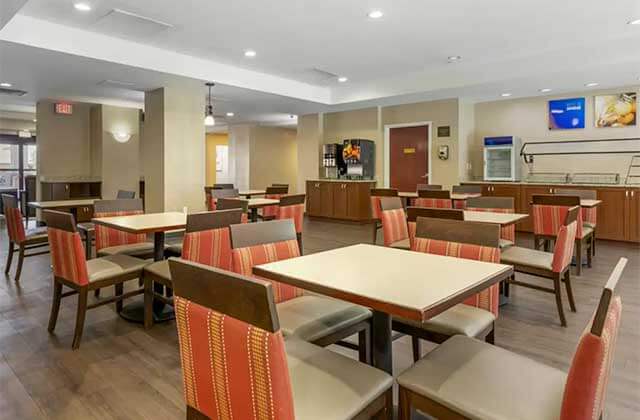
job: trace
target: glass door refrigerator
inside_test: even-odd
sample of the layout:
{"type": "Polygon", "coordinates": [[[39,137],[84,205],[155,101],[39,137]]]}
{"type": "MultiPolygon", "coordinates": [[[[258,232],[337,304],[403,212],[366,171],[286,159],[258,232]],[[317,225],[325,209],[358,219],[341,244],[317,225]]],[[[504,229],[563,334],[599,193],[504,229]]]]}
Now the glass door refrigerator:
{"type": "Polygon", "coordinates": [[[521,143],[519,137],[507,136],[501,137],[486,137],[484,140],[484,181],[520,181],[521,169],[519,154],[521,143]]]}

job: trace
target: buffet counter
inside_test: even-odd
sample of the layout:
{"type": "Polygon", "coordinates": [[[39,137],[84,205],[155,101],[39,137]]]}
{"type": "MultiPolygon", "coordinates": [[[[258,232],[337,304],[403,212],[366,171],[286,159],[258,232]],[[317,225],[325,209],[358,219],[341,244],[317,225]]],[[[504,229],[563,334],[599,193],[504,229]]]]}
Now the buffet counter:
{"type": "Polygon", "coordinates": [[[376,186],[376,180],[370,180],[317,179],[318,180],[308,180],[306,184],[307,206],[307,215],[311,217],[332,219],[366,223],[371,221],[370,189],[376,186]]]}

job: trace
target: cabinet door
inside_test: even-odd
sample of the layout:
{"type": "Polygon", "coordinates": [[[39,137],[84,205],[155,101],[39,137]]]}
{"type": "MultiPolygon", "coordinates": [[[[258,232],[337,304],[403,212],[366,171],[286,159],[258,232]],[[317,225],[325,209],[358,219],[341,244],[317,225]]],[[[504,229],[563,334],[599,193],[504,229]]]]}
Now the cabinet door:
{"type": "Polygon", "coordinates": [[[308,181],[306,185],[307,203],[307,214],[310,216],[321,216],[322,206],[322,198],[320,184],[319,182],[308,181]]]}
{"type": "Polygon", "coordinates": [[[597,198],[603,201],[597,209],[597,220],[596,237],[600,239],[618,240],[621,241],[625,240],[625,218],[625,206],[627,203],[628,190],[621,188],[602,188],[597,190],[597,198]]]}
{"type": "Polygon", "coordinates": [[[335,183],[331,182],[321,182],[320,185],[320,217],[333,217],[334,187],[335,183]]]}
{"type": "Polygon", "coordinates": [[[492,196],[493,194],[493,189],[494,185],[490,184],[483,184],[482,187],[482,195],[485,196],[492,196]]]}
{"type": "Polygon", "coordinates": [[[533,232],[533,219],[531,209],[531,203],[533,195],[547,194],[552,194],[552,187],[548,186],[523,186],[521,190],[520,207],[520,212],[522,213],[529,214],[529,218],[522,222],[517,225],[517,229],[521,231],[529,232],[533,232]]]}
{"type": "MultiPolygon", "coordinates": [[[[627,240],[635,242],[640,242],[640,189],[630,189],[628,196],[628,206],[627,221],[628,225],[627,234],[627,240]]],[[[597,232],[599,232],[600,219],[598,219],[598,225],[597,232]]]]}
{"type": "Polygon", "coordinates": [[[349,205],[348,203],[351,199],[349,192],[350,190],[347,183],[334,183],[333,188],[334,188],[333,197],[333,217],[340,219],[349,219],[349,205]]]}
{"type": "Polygon", "coordinates": [[[77,217],[76,215],[77,222],[90,222],[93,217],[93,207],[91,206],[83,206],[77,208],[77,217]]]}
{"type": "Polygon", "coordinates": [[[371,216],[370,200],[370,196],[369,192],[371,185],[367,183],[352,183],[347,184],[348,198],[348,216],[349,220],[364,221],[370,220],[371,216]]]}
{"type": "Polygon", "coordinates": [[[51,183],[51,189],[52,195],[51,200],[66,200],[70,198],[70,185],[67,183],[51,183]]]}

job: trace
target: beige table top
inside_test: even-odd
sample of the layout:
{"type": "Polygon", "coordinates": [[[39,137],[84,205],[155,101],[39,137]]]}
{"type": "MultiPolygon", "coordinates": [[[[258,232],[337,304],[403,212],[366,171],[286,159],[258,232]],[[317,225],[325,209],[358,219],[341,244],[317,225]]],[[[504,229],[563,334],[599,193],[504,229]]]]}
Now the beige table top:
{"type": "Polygon", "coordinates": [[[68,200],[48,201],[38,201],[28,202],[27,205],[29,207],[39,209],[49,209],[69,207],[88,206],[93,206],[95,201],[100,200],[99,198],[91,198],[87,199],[72,199],[68,200]]]}
{"type": "MultiPolygon", "coordinates": [[[[475,198],[480,197],[483,195],[480,193],[452,193],[451,195],[451,199],[456,200],[465,200],[471,198],[475,198]]],[[[418,198],[418,193],[416,192],[400,192],[399,191],[398,196],[402,198],[418,198]]]]}
{"type": "Polygon", "coordinates": [[[424,321],[463,301],[468,297],[510,276],[514,272],[511,266],[402,250],[366,244],[355,245],[254,267],[254,273],[260,276],[300,287],[307,290],[365,306],[378,311],[418,321],[424,321]]]}
{"type": "Polygon", "coordinates": [[[592,199],[581,199],[580,202],[581,207],[590,208],[595,207],[601,204],[602,202],[602,200],[592,199]]]}
{"type": "Polygon", "coordinates": [[[259,195],[263,195],[267,192],[264,190],[257,190],[259,189],[254,190],[250,189],[250,190],[239,191],[238,194],[241,196],[247,197],[248,196],[259,195]]]}
{"type": "Polygon", "coordinates": [[[479,211],[470,211],[464,210],[464,221],[470,221],[488,223],[498,224],[502,226],[506,226],[514,224],[523,220],[529,217],[529,214],[509,213],[481,212],[479,211]]]}
{"type": "Polygon", "coordinates": [[[163,213],[155,213],[135,215],[98,218],[93,218],[92,221],[96,224],[103,225],[108,227],[135,234],[161,232],[172,230],[183,229],[186,225],[186,215],[181,212],[167,212],[163,213]]]}
{"type": "Polygon", "coordinates": [[[279,200],[275,199],[257,198],[251,198],[245,201],[248,201],[248,207],[251,208],[258,208],[273,205],[277,205],[279,204],[279,200]]]}

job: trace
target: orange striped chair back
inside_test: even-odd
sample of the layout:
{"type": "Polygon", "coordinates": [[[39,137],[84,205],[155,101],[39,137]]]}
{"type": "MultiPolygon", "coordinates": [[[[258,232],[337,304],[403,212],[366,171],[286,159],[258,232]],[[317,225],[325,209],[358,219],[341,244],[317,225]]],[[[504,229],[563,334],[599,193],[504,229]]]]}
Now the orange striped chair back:
{"type": "Polygon", "coordinates": [[[302,233],[303,229],[304,213],[305,208],[304,204],[306,195],[302,194],[295,195],[286,195],[280,198],[280,202],[276,219],[280,220],[285,219],[293,219],[295,227],[297,233],[302,233]]]}
{"type": "MultiPolygon", "coordinates": [[[[571,263],[575,244],[576,232],[578,228],[578,222],[574,219],[570,222],[566,222],[559,230],[556,239],[553,253],[552,268],[552,272],[563,272],[571,263]]],[[[576,206],[575,213],[579,215],[579,210],[576,206]]],[[[571,218],[567,215],[567,219],[571,218]]]]}
{"type": "Polygon", "coordinates": [[[26,236],[23,221],[22,214],[18,206],[18,201],[15,196],[7,194],[2,194],[2,199],[5,218],[7,226],[7,233],[10,241],[19,244],[25,240],[26,236]]]}
{"type": "MultiPolygon", "coordinates": [[[[272,186],[266,188],[265,193],[265,198],[270,199],[280,200],[284,196],[288,194],[288,186],[272,186]]],[[[278,214],[278,205],[274,205],[272,206],[266,206],[261,209],[263,217],[271,217],[276,218],[278,214]]]]}
{"type": "MultiPolygon", "coordinates": [[[[594,200],[597,199],[597,190],[566,189],[555,189],[554,192],[558,195],[577,196],[581,199],[590,199],[594,200]]],[[[597,224],[597,207],[587,207],[581,208],[582,218],[583,222],[587,225],[591,227],[595,228],[597,224]]]]}
{"type": "Polygon", "coordinates": [[[171,259],[169,263],[174,286],[176,320],[182,369],[184,397],[189,418],[295,420],[294,405],[283,336],[279,326],[272,289],[270,284],[184,260],[171,259]],[[246,305],[248,297],[252,303],[251,308],[246,305]]]}
{"type": "MultiPolygon", "coordinates": [[[[117,199],[115,200],[99,200],[94,203],[95,217],[97,218],[125,216],[143,214],[143,204],[141,199],[117,199]]],[[[115,246],[126,245],[146,242],[147,238],[145,234],[134,234],[96,224],[95,227],[95,236],[96,250],[99,251],[102,249],[115,246]]]]}
{"type": "Polygon", "coordinates": [[[464,212],[459,209],[442,209],[419,207],[407,207],[407,219],[408,231],[411,247],[413,247],[416,235],[417,225],[417,217],[423,217],[441,219],[455,220],[464,221],[464,212]]]}
{"type": "MultiPolygon", "coordinates": [[[[234,272],[250,277],[255,277],[252,271],[254,266],[301,256],[300,253],[294,223],[292,219],[286,219],[267,222],[235,225],[231,226],[232,246],[232,263],[234,272]]],[[[277,282],[272,280],[273,290],[276,303],[283,302],[303,295],[303,290],[296,287],[277,282]]]]}
{"type": "MultiPolygon", "coordinates": [[[[502,213],[515,213],[515,200],[511,197],[478,197],[467,200],[467,210],[472,211],[502,213]]],[[[515,224],[512,225],[501,227],[501,238],[515,243],[515,224]]]]}
{"type": "Polygon", "coordinates": [[[418,198],[414,202],[414,206],[418,207],[437,208],[453,208],[452,203],[450,196],[450,192],[442,190],[419,190],[418,193],[418,198]]]}
{"type": "MultiPolygon", "coordinates": [[[[568,212],[570,208],[576,206],[580,209],[580,198],[576,196],[548,195],[535,195],[532,197],[533,203],[531,209],[534,226],[534,234],[543,235],[556,236],[563,225],[568,212]]],[[[582,211],[578,211],[576,237],[579,239],[583,238],[583,228],[582,211]]]]}
{"type": "Polygon", "coordinates": [[[384,197],[398,197],[398,189],[393,189],[381,188],[379,189],[370,189],[370,197],[372,213],[372,219],[377,220],[381,220],[382,216],[381,199],[384,197]]]}
{"type": "Polygon", "coordinates": [[[384,246],[389,246],[393,243],[409,238],[406,214],[403,207],[401,199],[398,197],[381,197],[382,218],[381,218],[383,230],[384,242],[384,246]]]}
{"type": "Polygon", "coordinates": [[[88,284],[88,274],[86,265],[85,252],[82,244],[82,240],[76,229],[74,218],[70,213],[66,213],[47,210],[43,212],[43,219],[47,225],[47,229],[53,272],[54,276],[82,286],[88,284]]]}
{"type": "MultiPolygon", "coordinates": [[[[496,263],[500,263],[499,230],[498,225],[455,220],[438,219],[418,217],[416,237],[412,247],[413,251],[474,260],[496,263]]],[[[499,285],[495,284],[464,301],[465,304],[484,309],[498,316],[499,292],[499,285]]]]}

